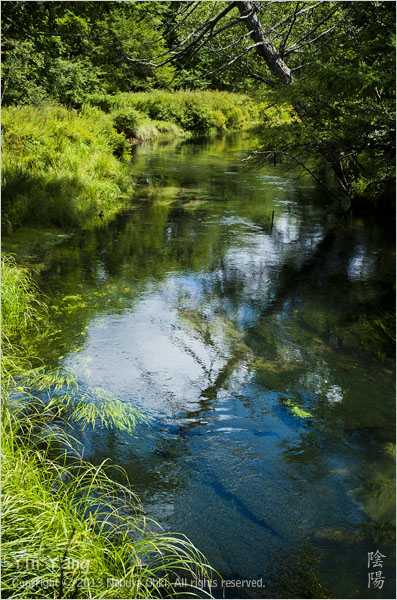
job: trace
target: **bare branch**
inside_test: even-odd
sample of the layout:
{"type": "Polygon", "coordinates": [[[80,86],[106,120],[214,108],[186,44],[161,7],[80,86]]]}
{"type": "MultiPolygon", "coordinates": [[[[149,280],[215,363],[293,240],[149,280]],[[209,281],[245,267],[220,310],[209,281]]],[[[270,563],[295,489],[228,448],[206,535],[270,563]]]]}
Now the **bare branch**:
{"type": "Polygon", "coordinates": [[[339,10],[339,6],[336,6],[333,10],[316,25],[312,30],[308,32],[304,35],[296,42],[292,46],[285,50],[284,55],[285,56],[286,56],[297,49],[301,47],[301,43],[309,37],[323,24],[336,12],[339,10]]]}
{"type": "Polygon", "coordinates": [[[283,55],[284,50],[286,46],[286,44],[296,21],[298,8],[299,6],[299,2],[297,2],[296,5],[295,11],[290,25],[287,33],[284,39],[281,44],[279,52],[280,52],[280,55],[283,55]]]}
{"type": "MultiPolygon", "coordinates": [[[[244,74],[249,76],[254,79],[260,81],[264,83],[270,87],[275,87],[275,86],[274,82],[264,78],[256,73],[249,67],[247,63],[244,63],[244,74]]],[[[240,69],[242,72],[242,68],[240,64],[240,69]]]]}
{"type": "Polygon", "coordinates": [[[216,48],[214,48],[211,44],[211,50],[216,53],[219,53],[227,50],[235,46],[245,38],[251,35],[252,31],[249,31],[238,38],[231,43],[227,46],[216,48]]]}
{"type": "MultiPolygon", "coordinates": [[[[241,21],[241,17],[231,21],[215,31],[211,31],[211,33],[205,38],[203,40],[199,45],[195,47],[193,46],[192,52],[185,62],[185,65],[195,56],[200,49],[212,39],[216,37],[221,33],[237,24],[241,21]]],[[[181,54],[185,54],[189,48],[188,46],[181,54]]],[[[189,45],[192,46],[193,44],[189,45]]]]}
{"type": "Polygon", "coordinates": [[[316,4],[310,6],[306,8],[303,8],[295,14],[295,13],[292,14],[277,23],[273,26],[269,27],[270,30],[276,32],[278,28],[286,23],[295,16],[296,17],[310,10],[314,10],[317,7],[324,3],[325,0],[322,0],[316,4]]]}
{"type": "Polygon", "coordinates": [[[335,25],[331,27],[325,31],[320,34],[316,37],[312,39],[307,41],[308,46],[309,45],[315,42],[320,39],[327,34],[336,29],[337,25],[336,23],[335,25]]]}
{"type": "Polygon", "coordinates": [[[208,76],[213,74],[217,72],[220,72],[228,68],[234,63],[244,56],[253,49],[263,43],[259,42],[257,43],[252,45],[244,49],[244,51],[220,67],[206,73],[205,72],[205,76],[208,76]]]}
{"type": "Polygon", "coordinates": [[[189,50],[195,47],[198,43],[208,32],[212,32],[199,47],[200,48],[210,39],[211,39],[226,29],[240,22],[240,19],[236,19],[213,33],[214,26],[236,6],[236,2],[231,2],[228,6],[215,17],[209,21],[208,21],[192,32],[181,42],[170,49],[154,57],[150,61],[139,59],[133,59],[129,57],[126,57],[128,61],[143,64],[157,68],[165,65],[183,55],[188,53],[189,50]],[[159,63],[152,62],[157,59],[168,55],[168,58],[159,63]],[[185,47],[183,47],[193,36],[198,36],[185,47]],[[176,47],[180,50],[175,51],[176,47]]]}
{"type": "Polygon", "coordinates": [[[308,66],[314,63],[310,62],[307,62],[305,63],[304,63],[300,65],[299,66],[292,69],[291,68],[291,72],[294,72],[302,69],[303,67],[308,66]]]}

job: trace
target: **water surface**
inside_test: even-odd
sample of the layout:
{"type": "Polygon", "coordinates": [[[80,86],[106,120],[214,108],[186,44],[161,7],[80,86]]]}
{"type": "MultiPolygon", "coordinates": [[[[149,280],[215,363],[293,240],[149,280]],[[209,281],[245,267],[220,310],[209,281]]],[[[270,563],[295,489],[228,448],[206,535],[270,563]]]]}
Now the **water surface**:
{"type": "Polygon", "coordinates": [[[138,186],[130,208],[107,226],[99,222],[97,230],[80,232],[35,259],[41,284],[52,305],[50,317],[56,331],[40,350],[44,359],[55,365],[59,362],[76,374],[82,394],[100,386],[142,409],[150,418],[150,425],[138,425],[134,436],[101,429],[81,433],[86,458],[97,463],[108,457],[125,468],[147,512],[167,530],[185,533],[226,579],[264,580],[261,590],[246,585],[226,591],[226,597],[343,597],[393,598],[394,396],[392,321],[394,263],[392,238],[378,225],[352,217],[334,228],[339,218],[335,202],[310,179],[302,178],[288,164],[252,170],[243,159],[255,142],[240,135],[136,147],[132,168],[138,186]],[[379,550],[384,556],[382,589],[368,589],[367,553],[379,550]]]}

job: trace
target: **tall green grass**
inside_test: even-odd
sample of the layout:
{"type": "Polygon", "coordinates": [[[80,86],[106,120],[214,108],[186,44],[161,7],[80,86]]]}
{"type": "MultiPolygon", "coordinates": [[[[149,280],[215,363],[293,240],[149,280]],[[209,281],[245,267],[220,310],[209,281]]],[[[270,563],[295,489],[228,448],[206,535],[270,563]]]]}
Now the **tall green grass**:
{"type": "Polygon", "coordinates": [[[2,113],[3,144],[2,149],[2,211],[4,232],[24,223],[40,225],[47,224],[64,227],[84,227],[88,221],[96,219],[99,210],[103,208],[106,218],[119,209],[121,200],[131,191],[131,178],[126,167],[120,162],[119,158],[128,157],[126,137],[114,129],[111,117],[99,109],[86,106],[80,112],[49,104],[38,107],[28,105],[5,107],[2,113]]]}
{"type": "Polygon", "coordinates": [[[126,476],[124,484],[115,483],[106,464],[95,467],[83,461],[77,450],[77,443],[72,436],[73,424],[78,423],[83,427],[96,425],[99,420],[102,425],[129,431],[142,416],[135,409],[129,410],[103,390],[96,390],[96,395],[103,403],[95,404],[84,398],[73,404],[73,391],[77,384],[68,373],[50,373],[43,367],[32,369],[28,357],[15,350],[17,341],[32,325],[41,308],[36,299],[37,293],[27,271],[16,265],[12,258],[4,258],[2,266],[2,281],[3,335],[6,339],[5,351],[8,355],[2,366],[2,598],[166,598],[211,595],[201,590],[201,581],[213,579],[213,574],[204,557],[185,536],[163,533],[156,523],[146,518],[139,500],[134,494],[126,476]],[[180,578],[191,582],[188,587],[177,585],[180,578]],[[48,400],[40,399],[44,390],[48,400]]]}
{"type": "Polygon", "coordinates": [[[1,283],[2,287],[1,302],[1,321],[2,337],[8,339],[14,335],[19,331],[26,329],[33,321],[38,309],[41,305],[38,296],[37,290],[28,270],[16,264],[12,256],[4,255],[1,261],[1,283]]]}
{"type": "Polygon", "coordinates": [[[258,120],[260,106],[247,96],[228,92],[212,91],[187,91],[183,90],[171,92],[162,90],[155,90],[150,92],[126,93],[120,93],[113,96],[96,94],[90,98],[90,103],[99,107],[110,114],[117,129],[123,132],[129,137],[140,139],[147,139],[158,136],[162,128],[166,130],[172,125],[184,131],[198,133],[207,133],[213,130],[223,131],[241,129],[258,120]]]}

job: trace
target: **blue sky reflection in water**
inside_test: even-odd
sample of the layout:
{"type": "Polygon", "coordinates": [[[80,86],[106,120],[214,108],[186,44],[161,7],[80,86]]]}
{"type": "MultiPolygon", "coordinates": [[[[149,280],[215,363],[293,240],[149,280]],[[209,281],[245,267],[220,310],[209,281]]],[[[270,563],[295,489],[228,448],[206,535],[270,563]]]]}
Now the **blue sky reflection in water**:
{"type": "Polygon", "coordinates": [[[136,147],[132,169],[139,185],[130,210],[108,225],[73,237],[40,258],[40,281],[55,308],[50,318],[62,333],[45,349],[50,361],[63,354],[62,364],[76,373],[82,392],[99,386],[142,408],[150,418],[150,426],[140,425],[133,436],[102,430],[81,432],[88,459],[98,463],[108,457],[125,468],[148,513],[168,530],[186,533],[225,578],[264,579],[265,588],[225,592],[230,597],[348,597],[393,597],[394,385],[389,326],[393,308],[393,242],[378,225],[353,217],[327,235],[338,217],[324,191],[286,165],[253,170],[242,159],[254,142],[239,135],[224,137],[136,147]],[[367,589],[367,553],[379,549],[386,557],[382,571],[386,579],[382,590],[367,589]]]}

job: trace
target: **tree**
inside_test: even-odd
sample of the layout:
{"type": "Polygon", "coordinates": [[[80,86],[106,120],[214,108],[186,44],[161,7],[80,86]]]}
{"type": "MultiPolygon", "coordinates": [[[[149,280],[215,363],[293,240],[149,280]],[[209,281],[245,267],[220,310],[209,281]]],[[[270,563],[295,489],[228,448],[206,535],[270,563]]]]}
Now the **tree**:
{"type": "Polygon", "coordinates": [[[166,38],[172,31],[172,39],[168,51],[145,60],[133,59],[156,68],[172,63],[184,68],[182,83],[188,81],[187,73],[191,68],[195,74],[216,86],[225,72],[244,72],[244,84],[249,76],[261,85],[260,91],[264,94],[264,85],[271,89],[265,96],[274,103],[289,102],[294,108],[299,118],[289,129],[288,136],[279,137],[277,147],[265,143],[259,156],[272,157],[283,154],[303,165],[322,182],[321,173],[325,165],[331,167],[342,191],[353,203],[359,198],[394,200],[394,95],[395,65],[394,50],[395,2],[278,2],[270,0],[256,3],[249,1],[172,3],[168,10],[173,14],[171,30],[163,23],[166,38]],[[307,158],[314,153],[322,158],[316,166],[307,167],[307,158]],[[204,53],[206,66],[197,58],[204,53]],[[249,36],[253,43],[246,43],[249,36]]]}
{"type": "Polygon", "coordinates": [[[162,52],[166,48],[164,40],[157,30],[161,23],[163,8],[160,2],[24,2],[8,2],[2,2],[2,63],[3,103],[37,103],[44,99],[54,99],[67,105],[78,106],[93,92],[109,92],[147,89],[153,86],[167,86],[173,75],[173,67],[169,65],[156,69],[141,63],[134,63],[127,59],[135,56],[148,57],[154,52],[162,52]]]}

